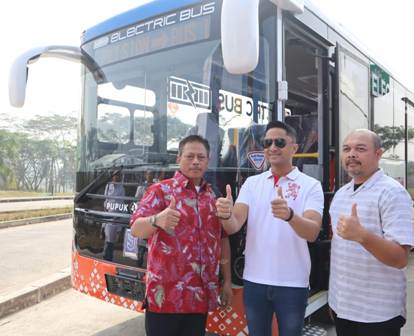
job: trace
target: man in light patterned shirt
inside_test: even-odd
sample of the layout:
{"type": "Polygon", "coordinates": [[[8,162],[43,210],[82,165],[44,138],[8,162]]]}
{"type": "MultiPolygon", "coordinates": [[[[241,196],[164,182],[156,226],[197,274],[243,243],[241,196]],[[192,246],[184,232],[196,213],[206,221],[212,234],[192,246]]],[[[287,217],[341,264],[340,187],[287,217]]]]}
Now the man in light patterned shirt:
{"type": "Polygon", "coordinates": [[[385,175],[379,167],[379,161],[383,152],[380,139],[375,133],[365,129],[353,131],[344,141],[342,151],[342,163],[344,168],[353,179],[336,193],[331,205],[330,211],[334,235],[332,240],[330,286],[329,291],[329,305],[333,311],[336,324],[337,336],[398,336],[406,318],[406,285],[405,268],[408,262],[410,247],[414,245],[414,234],[412,226],[412,201],[406,190],[395,180],[385,175]]]}

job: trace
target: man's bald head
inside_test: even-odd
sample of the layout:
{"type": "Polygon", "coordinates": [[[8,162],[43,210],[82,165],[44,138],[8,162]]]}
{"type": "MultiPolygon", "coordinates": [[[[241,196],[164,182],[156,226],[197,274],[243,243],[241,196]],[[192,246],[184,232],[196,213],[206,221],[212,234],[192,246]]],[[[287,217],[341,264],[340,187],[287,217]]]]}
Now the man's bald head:
{"type": "Polygon", "coordinates": [[[381,140],[381,139],[377,134],[370,130],[366,129],[357,129],[348,134],[344,140],[344,142],[350,137],[356,134],[366,135],[367,137],[371,138],[371,140],[375,150],[380,149],[382,145],[381,140]]]}

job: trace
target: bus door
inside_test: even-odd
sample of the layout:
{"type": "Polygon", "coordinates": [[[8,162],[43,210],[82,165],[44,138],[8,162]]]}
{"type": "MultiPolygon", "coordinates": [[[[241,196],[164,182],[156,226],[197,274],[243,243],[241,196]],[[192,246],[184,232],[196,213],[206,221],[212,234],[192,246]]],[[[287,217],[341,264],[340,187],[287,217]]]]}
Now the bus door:
{"type": "MultiPolygon", "coordinates": [[[[329,137],[330,114],[329,87],[329,47],[332,46],[329,42],[317,37],[297,24],[292,20],[286,21],[284,35],[284,66],[284,78],[288,83],[288,98],[285,103],[284,114],[284,121],[295,129],[297,133],[298,150],[294,157],[293,164],[306,174],[320,181],[325,192],[329,192],[329,148],[330,144],[329,137]]],[[[330,243],[329,238],[330,234],[328,216],[325,215],[322,229],[317,242],[309,244],[309,248],[312,264],[310,279],[311,296],[323,290],[321,305],[327,302],[327,290],[329,271],[329,255],[330,243]]],[[[307,316],[313,312],[307,311],[307,316]]]]}
{"type": "Polygon", "coordinates": [[[341,166],[340,157],[341,149],[344,138],[354,129],[370,127],[370,106],[369,77],[370,73],[369,62],[364,60],[356,55],[352,52],[337,43],[335,50],[335,99],[333,115],[334,121],[334,126],[336,177],[335,188],[336,190],[345,183],[349,182],[349,178],[341,166]]]}
{"type": "Polygon", "coordinates": [[[294,164],[303,172],[319,180],[324,183],[324,164],[326,153],[324,135],[327,121],[326,116],[328,107],[326,90],[328,83],[326,79],[328,47],[318,42],[305,32],[300,31],[294,24],[287,23],[285,31],[285,63],[284,76],[288,84],[288,98],[285,103],[284,120],[297,131],[297,142],[299,147],[294,159],[294,164]]]}

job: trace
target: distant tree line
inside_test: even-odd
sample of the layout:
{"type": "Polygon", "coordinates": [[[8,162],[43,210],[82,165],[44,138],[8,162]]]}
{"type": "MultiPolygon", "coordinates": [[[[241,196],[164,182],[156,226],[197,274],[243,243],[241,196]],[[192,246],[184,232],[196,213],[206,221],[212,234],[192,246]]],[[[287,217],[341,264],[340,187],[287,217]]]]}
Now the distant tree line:
{"type": "MultiPolygon", "coordinates": [[[[51,116],[36,116],[29,120],[23,120],[13,119],[8,116],[0,114],[3,123],[0,127],[0,189],[7,190],[39,191],[52,193],[59,192],[70,192],[74,190],[77,156],[77,118],[55,114],[51,116]]],[[[118,113],[107,113],[99,118],[98,122],[97,137],[90,140],[121,144],[128,142],[131,130],[129,117],[118,113]]],[[[133,120],[135,132],[134,143],[144,145],[151,145],[154,140],[154,134],[151,130],[154,122],[153,118],[146,118],[138,116],[133,120]]],[[[169,141],[179,140],[185,135],[191,125],[183,123],[178,118],[167,118],[167,137],[169,141]]]]}
{"type": "MultiPolygon", "coordinates": [[[[386,153],[390,149],[394,150],[397,145],[404,142],[405,136],[405,126],[381,126],[375,123],[374,127],[374,131],[381,139],[384,150],[386,153]]],[[[408,126],[408,139],[409,143],[414,137],[414,127],[408,126]]]]}
{"type": "MultiPolygon", "coordinates": [[[[101,116],[98,115],[98,140],[106,142],[121,143],[125,143],[129,141],[131,129],[130,126],[131,121],[129,115],[123,115],[119,113],[107,113],[101,116]]],[[[134,143],[142,145],[151,145],[154,141],[154,134],[152,130],[154,126],[154,117],[149,117],[135,116],[133,120],[134,136],[134,143]]],[[[177,140],[177,142],[186,135],[189,130],[193,125],[188,124],[183,122],[177,118],[167,116],[167,141],[172,141],[177,140]]]]}
{"type": "Polygon", "coordinates": [[[36,116],[32,119],[18,122],[13,125],[3,126],[0,130],[0,189],[9,190],[40,191],[52,193],[57,192],[72,192],[74,186],[76,154],[76,140],[77,118],[55,114],[51,116],[36,116]]]}
{"type": "MultiPolygon", "coordinates": [[[[7,190],[39,191],[52,193],[59,192],[70,192],[74,190],[76,163],[77,143],[76,134],[78,121],[76,117],[64,116],[55,114],[51,116],[36,116],[31,119],[18,121],[4,115],[0,115],[3,123],[0,127],[0,189],[7,190]]],[[[98,139],[109,142],[122,143],[129,139],[129,118],[115,113],[110,113],[99,121],[98,139]]],[[[374,125],[374,131],[381,137],[385,151],[392,149],[405,140],[405,130],[403,126],[384,126],[374,125]]],[[[149,145],[153,142],[153,135],[151,129],[154,119],[136,116],[134,119],[135,139],[138,143],[149,145]]],[[[167,141],[179,140],[186,135],[191,125],[182,122],[176,118],[167,118],[167,141]]],[[[414,127],[408,127],[408,141],[412,142],[414,138],[414,127]]],[[[411,162],[409,168],[410,172],[413,168],[411,162]]]]}

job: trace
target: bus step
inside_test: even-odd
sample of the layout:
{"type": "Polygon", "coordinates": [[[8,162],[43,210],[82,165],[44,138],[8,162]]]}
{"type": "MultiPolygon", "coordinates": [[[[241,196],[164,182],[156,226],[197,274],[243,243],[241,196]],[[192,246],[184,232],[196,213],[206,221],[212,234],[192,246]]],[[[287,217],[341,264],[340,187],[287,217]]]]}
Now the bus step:
{"type": "Polygon", "coordinates": [[[308,324],[304,326],[302,335],[305,336],[327,336],[328,334],[326,330],[318,326],[308,324]]]}

